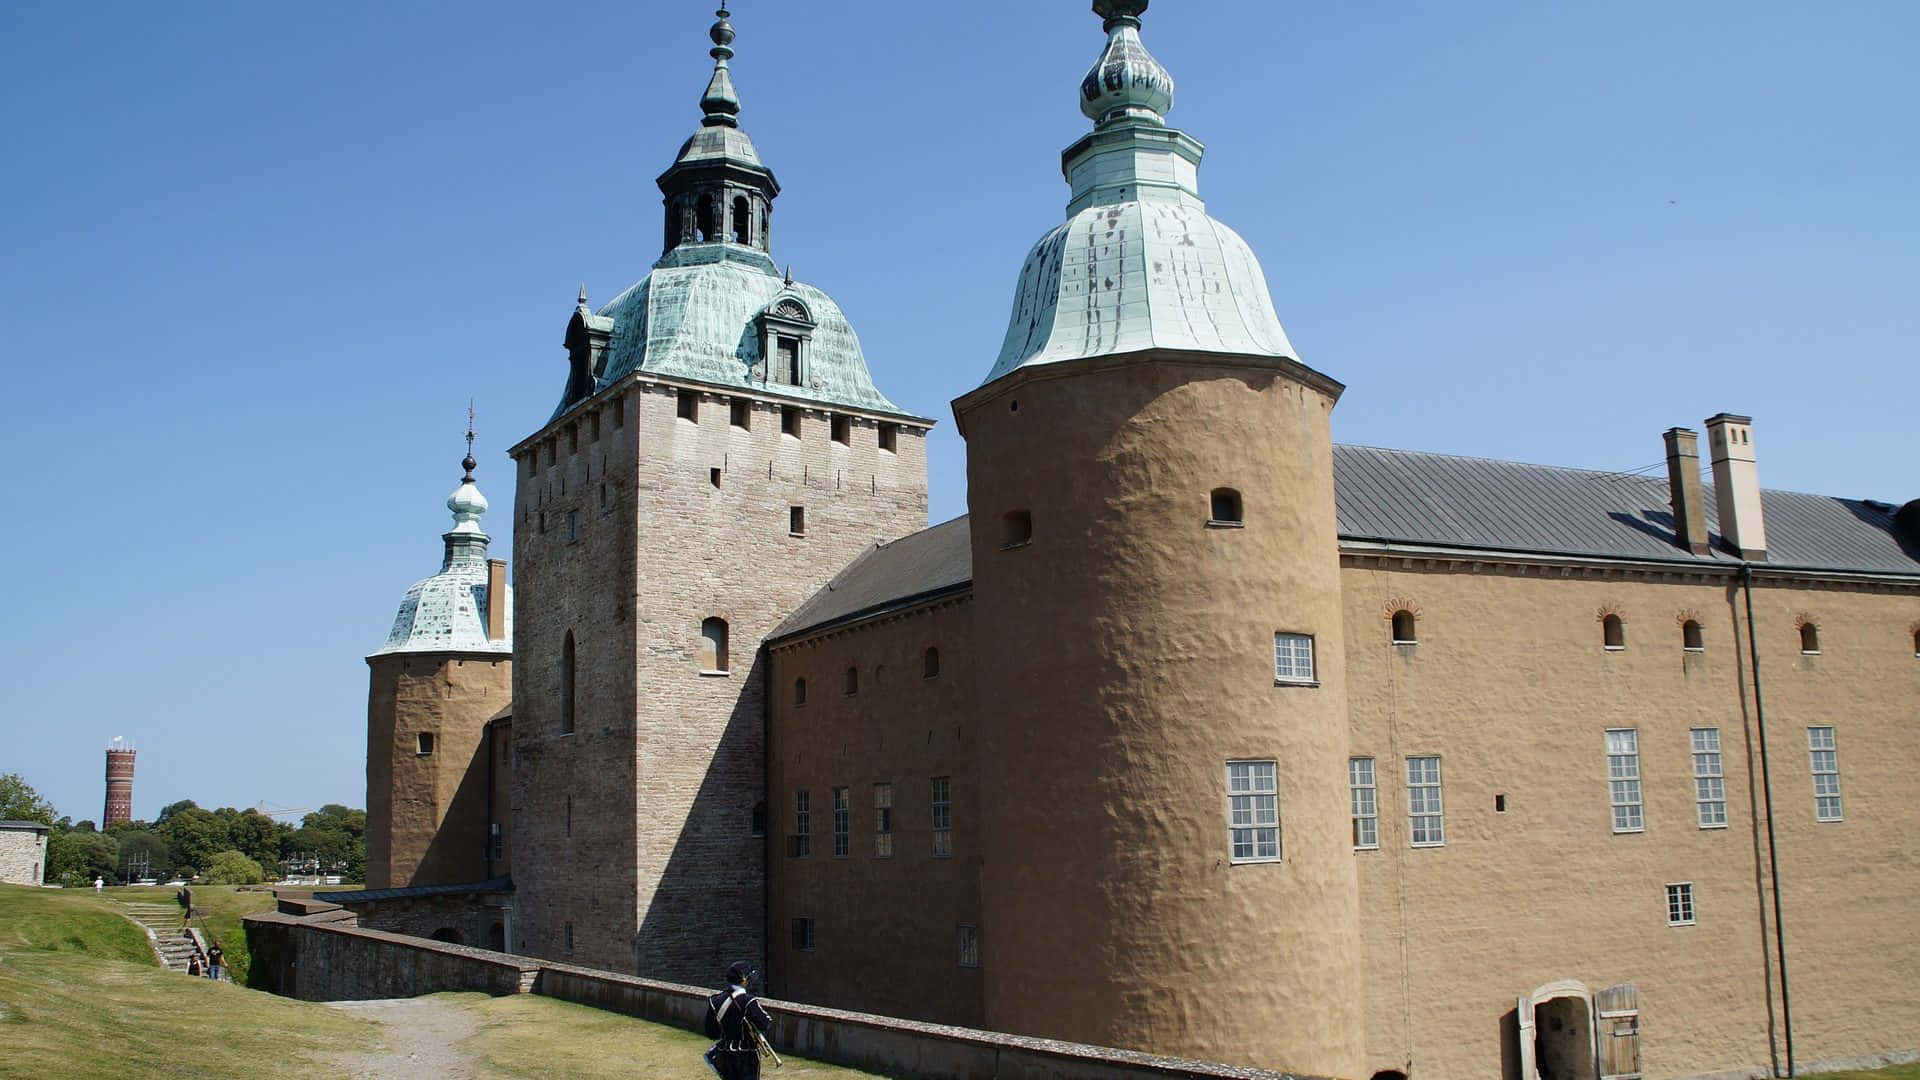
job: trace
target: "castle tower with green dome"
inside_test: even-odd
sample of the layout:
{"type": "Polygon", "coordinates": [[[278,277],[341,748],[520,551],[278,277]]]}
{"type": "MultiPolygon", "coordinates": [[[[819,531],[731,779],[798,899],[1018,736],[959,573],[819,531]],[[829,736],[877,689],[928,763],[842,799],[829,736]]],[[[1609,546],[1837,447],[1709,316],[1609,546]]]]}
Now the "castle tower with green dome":
{"type": "Polygon", "coordinates": [[[925,435],[933,421],[905,413],[875,387],[853,327],[828,294],[783,272],[773,258],[769,232],[779,185],[743,129],[731,65],[735,31],[724,8],[711,29],[713,72],[700,102],[700,124],[662,175],[662,254],[640,280],[597,309],[582,290],[565,330],[565,384],[551,420],[511,450],[518,467],[514,508],[515,662],[513,670],[515,949],[529,954],[661,978],[704,983],[736,958],[765,956],[764,836],[783,819],[764,796],[766,692],[762,641],[778,622],[863,551],[926,525],[925,435]]]}

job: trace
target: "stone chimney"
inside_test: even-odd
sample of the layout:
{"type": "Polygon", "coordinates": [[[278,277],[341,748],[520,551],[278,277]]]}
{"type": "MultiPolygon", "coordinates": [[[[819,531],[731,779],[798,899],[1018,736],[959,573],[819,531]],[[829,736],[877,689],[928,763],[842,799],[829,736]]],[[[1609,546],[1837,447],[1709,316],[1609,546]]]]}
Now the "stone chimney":
{"type": "Polygon", "coordinates": [[[1720,530],[1728,551],[1745,560],[1762,561],[1766,559],[1766,539],[1750,417],[1721,413],[1706,420],[1714,478],[1720,530]]]}
{"type": "Polygon", "coordinates": [[[1697,435],[1692,429],[1674,427],[1664,433],[1670,490],[1670,502],[1674,519],[1676,545],[1696,555],[1707,555],[1710,550],[1709,534],[1705,523],[1703,490],[1700,477],[1697,435]]]}
{"type": "Polygon", "coordinates": [[[489,641],[500,641],[506,637],[505,625],[507,600],[506,579],[506,561],[499,559],[488,559],[486,634],[489,641]]]}

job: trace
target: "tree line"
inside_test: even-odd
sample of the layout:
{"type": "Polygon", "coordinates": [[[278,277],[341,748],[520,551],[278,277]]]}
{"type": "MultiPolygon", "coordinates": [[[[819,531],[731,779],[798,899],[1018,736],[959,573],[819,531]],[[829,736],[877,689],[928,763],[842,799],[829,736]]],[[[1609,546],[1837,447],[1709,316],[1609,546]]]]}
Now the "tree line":
{"type": "Polygon", "coordinates": [[[92,821],[63,817],[18,774],[0,774],[0,820],[34,821],[50,826],[45,869],[46,882],[76,887],[91,884],[97,876],[110,884],[123,884],[144,877],[162,881],[179,878],[222,884],[250,884],[292,874],[336,874],[351,883],[365,880],[365,811],[331,803],[305,815],[297,827],[251,809],[203,809],[190,799],[168,804],[154,821],[119,823],[102,830],[92,821]]]}

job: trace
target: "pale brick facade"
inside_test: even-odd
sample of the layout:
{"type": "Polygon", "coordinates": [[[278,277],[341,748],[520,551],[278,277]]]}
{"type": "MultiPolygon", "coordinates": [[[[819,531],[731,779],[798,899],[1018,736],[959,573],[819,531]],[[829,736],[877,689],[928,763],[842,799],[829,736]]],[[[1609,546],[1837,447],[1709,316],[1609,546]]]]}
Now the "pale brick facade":
{"type": "Polygon", "coordinates": [[[30,822],[9,821],[0,823],[0,883],[38,886],[43,884],[44,880],[49,829],[46,825],[30,822]]]}

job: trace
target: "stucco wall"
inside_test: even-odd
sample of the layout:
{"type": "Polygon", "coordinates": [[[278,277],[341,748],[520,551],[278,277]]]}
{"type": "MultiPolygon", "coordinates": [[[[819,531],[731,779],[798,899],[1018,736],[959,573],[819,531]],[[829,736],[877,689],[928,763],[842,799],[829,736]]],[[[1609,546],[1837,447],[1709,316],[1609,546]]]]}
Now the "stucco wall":
{"type": "Polygon", "coordinates": [[[924,431],[902,425],[894,452],[879,450],[875,420],[853,416],[848,445],[833,441],[827,411],[803,409],[800,436],[782,434],[779,402],[752,399],[748,427],[731,424],[729,394],[700,391],[697,419],[679,416],[679,387],[639,377],[563,419],[521,448],[516,497],[516,856],[520,943],[534,954],[668,978],[707,979],[737,957],[765,955],[764,840],[752,834],[753,809],[764,797],[764,682],[760,643],[779,620],[870,544],[920,529],[926,522],[924,431]],[[559,733],[560,651],[567,631],[575,633],[579,705],[575,735],[559,733]],[[725,674],[701,672],[701,622],[711,616],[728,622],[730,663],[725,674]],[[804,535],[789,535],[791,506],[805,507],[804,535]],[[578,511],[581,535],[569,541],[569,515],[578,511]],[[526,457],[538,451],[539,472],[529,477],[526,457]],[[574,950],[564,949],[567,922],[574,923],[574,950]],[[572,798],[572,836],[564,816],[572,798]]]}
{"type": "Polygon", "coordinates": [[[986,1024],[990,1027],[1237,1063],[1351,1075],[1360,1057],[1359,935],[1353,859],[1347,844],[1345,673],[1328,420],[1337,387],[1288,365],[1159,352],[1021,371],[957,403],[968,441],[983,847],[986,1024]],[[1277,764],[1281,859],[1234,864],[1228,826],[1227,763],[1239,759],[1277,764]],[[1314,636],[1317,684],[1275,685],[1275,633],[1314,636]],[[1245,527],[1209,527],[1211,490],[1225,486],[1242,494],[1245,527]],[[1031,543],[1003,544],[1003,514],[1031,511],[1031,543]]]}
{"type": "Polygon", "coordinates": [[[5,828],[0,830],[0,883],[38,886],[44,883],[48,832],[41,830],[5,828]]]}
{"type": "Polygon", "coordinates": [[[484,854],[487,820],[485,727],[488,719],[510,702],[512,661],[499,655],[399,654],[369,657],[367,886],[374,889],[474,882],[489,878],[484,854]],[[433,736],[432,752],[420,754],[420,735],[433,736]]]}
{"type": "Polygon", "coordinates": [[[984,1021],[980,967],[960,967],[956,941],[960,926],[980,927],[980,808],[974,726],[971,605],[963,599],[916,609],[911,613],[797,641],[772,651],[774,697],[771,736],[772,847],[768,984],[770,993],[842,1008],[978,1027],[984,1021]],[[952,855],[933,854],[931,783],[936,776],[951,779],[952,855]],[[892,856],[877,857],[874,793],[875,783],[892,784],[892,856]],[[832,796],[836,786],[850,789],[849,853],[834,857],[832,796]],[[812,800],[809,856],[790,855],[797,791],[805,789],[812,800]],[[816,945],[811,952],[793,948],[792,919],[813,918],[816,945]],[[925,676],[925,650],[939,649],[939,675],[925,676]],[[859,671],[858,694],[843,693],[846,669],[859,671]],[[800,677],[808,681],[807,701],[795,705],[793,687],[800,677]]]}

